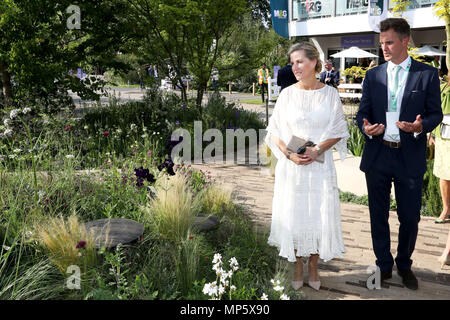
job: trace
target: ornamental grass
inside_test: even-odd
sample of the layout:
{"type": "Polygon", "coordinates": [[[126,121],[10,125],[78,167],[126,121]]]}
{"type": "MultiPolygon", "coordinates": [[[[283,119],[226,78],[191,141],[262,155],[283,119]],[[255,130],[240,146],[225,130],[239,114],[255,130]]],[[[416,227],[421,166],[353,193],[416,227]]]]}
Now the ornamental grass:
{"type": "Polygon", "coordinates": [[[44,250],[51,262],[65,275],[69,266],[74,265],[78,266],[83,272],[87,270],[87,268],[95,265],[97,261],[97,255],[93,235],[88,233],[75,215],[71,215],[66,221],[62,218],[51,218],[47,221],[43,221],[35,224],[35,239],[44,250]]]}

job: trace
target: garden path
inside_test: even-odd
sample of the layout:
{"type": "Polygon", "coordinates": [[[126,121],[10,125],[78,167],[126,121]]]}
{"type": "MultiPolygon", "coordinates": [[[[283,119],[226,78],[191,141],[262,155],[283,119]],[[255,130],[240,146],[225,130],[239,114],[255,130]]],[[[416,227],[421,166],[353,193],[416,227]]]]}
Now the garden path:
{"type": "MultiPolygon", "coordinates": [[[[375,257],[372,250],[369,213],[368,207],[349,203],[341,203],[342,215],[342,227],[345,245],[347,250],[342,259],[335,259],[327,263],[321,262],[319,264],[322,288],[317,292],[307,286],[302,289],[305,299],[317,300],[326,299],[366,299],[409,300],[424,299],[429,300],[450,299],[450,266],[446,266],[441,270],[437,260],[444,248],[450,224],[436,225],[433,217],[422,217],[419,226],[419,233],[413,257],[413,269],[419,281],[419,290],[411,291],[403,286],[400,278],[394,270],[392,279],[386,281],[380,290],[368,290],[365,284],[368,277],[367,268],[375,265],[375,257]]],[[[267,168],[256,165],[214,164],[195,164],[194,168],[210,171],[212,177],[233,187],[235,191],[237,201],[248,208],[252,218],[260,228],[270,228],[272,199],[274,178],[270,174],[267,168]]],[[[390,212],[390,217],[392,252],[395,258],[399,224],[395,212],[390,212]]]]}

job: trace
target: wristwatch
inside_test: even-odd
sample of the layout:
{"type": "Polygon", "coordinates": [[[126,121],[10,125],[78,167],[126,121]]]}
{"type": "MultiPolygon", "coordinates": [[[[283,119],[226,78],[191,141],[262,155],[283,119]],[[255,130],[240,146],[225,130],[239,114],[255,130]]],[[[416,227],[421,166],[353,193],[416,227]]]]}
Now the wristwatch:
{"type": "Polygon", "coordinates": [[[314,148],[318,153],[320,155],[322,153],[321,148],[317,145],[315,145],[314,148]]]}

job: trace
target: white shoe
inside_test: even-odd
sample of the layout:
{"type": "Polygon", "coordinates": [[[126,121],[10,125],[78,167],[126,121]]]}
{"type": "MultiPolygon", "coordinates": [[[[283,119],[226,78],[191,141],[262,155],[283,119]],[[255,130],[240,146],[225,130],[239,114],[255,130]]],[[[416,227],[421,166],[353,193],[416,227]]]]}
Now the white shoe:
{"type": "Polygon", "coordinates": [[[321,284],[321,282],[319,281],[309,281],[308,284],[309,286],[317,291],[319,291],[321,284]]]}
{"type": "Polygon", "coordinates": [[[303,288],[303,281],[292,281],[291,284],[294,290],[297,290],[301,288],[302,286],[303,288]]]}

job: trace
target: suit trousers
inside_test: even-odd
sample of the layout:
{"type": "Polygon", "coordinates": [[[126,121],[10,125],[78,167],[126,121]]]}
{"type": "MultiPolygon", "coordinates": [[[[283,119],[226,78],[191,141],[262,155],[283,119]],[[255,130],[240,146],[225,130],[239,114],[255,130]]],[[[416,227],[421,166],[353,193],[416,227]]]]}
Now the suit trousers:
{"type": "Polygon", "coordinates": [[[398,270],[407,270],[411,268],[412,263],[411,256],[414,250],[418,231],[418,224],[420,220],[420,215],[423,179],[423,175],[412,177],[407,174],[405,167],[405,160],[400,148],[397,149],[382,145],[379,152],[370,169],[366,173],[366,179],[368,191],[372,241],[374,251],[376,258],[376,265],[383,271],[388,271],[392,270],[394,263],[393,257],[391,253],[391,243],[389,221],[390,196],[392,183],[394,183],[397,206],[397,214],[400,225],[398,233],[398,238],[397,255],[395,260],[398,270]]]}

